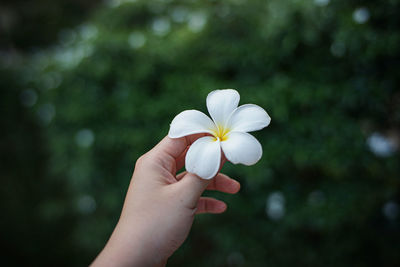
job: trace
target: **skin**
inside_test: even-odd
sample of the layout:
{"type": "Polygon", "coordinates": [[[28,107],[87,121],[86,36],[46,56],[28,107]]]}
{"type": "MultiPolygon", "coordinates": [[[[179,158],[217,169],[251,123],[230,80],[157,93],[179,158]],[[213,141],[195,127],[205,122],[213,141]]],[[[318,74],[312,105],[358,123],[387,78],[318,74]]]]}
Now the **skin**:
{"type": "MultiPolygon", "coordinates": [[[[105,247],[92,264],[92,266],[165,266],[169,257],[180,247],[187,237],[191,228],[195,215],[201,213],[222,213],[228,208],[224,202],[213,198],[201,197],[204,190],[215,190],[233,194],[239,192],[240,184],[236,181],[223,174],[219,173],[211,180],[204,180],[194,174],[185,172],[175,175],[184,165],[186,152],[192,143],[205,134],[199,134],[175,139],[166,137],[151,150],[137,160],[119,221],[105,247]]],[[[226,162],[223,158],[221,166],[226,162]]]]}

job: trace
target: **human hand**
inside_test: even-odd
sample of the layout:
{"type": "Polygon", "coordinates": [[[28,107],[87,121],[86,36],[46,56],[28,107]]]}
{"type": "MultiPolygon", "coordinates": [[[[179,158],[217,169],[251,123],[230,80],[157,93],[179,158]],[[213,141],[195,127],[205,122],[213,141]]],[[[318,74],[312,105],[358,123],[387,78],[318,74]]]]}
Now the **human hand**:
{"type": "Polygon", "coordinates": [[[184,166],[186,152],[192,143],[205,134],[198,134],[176,139],[166,137],[156,146],[137,160],[120,219],[111,237],[106,246],[94,262],[92,266],[164,266],[169,258],[182,244],[187,237],[193,222],[194,215],[200,213],[223,213],[227,207],[225,203],[217,199],[200,196],[205,189],[237,194],[241,185],[236,181],[221,173],[210,180],[204,180],[194,174],[185,172],[176,175],[176,172],[184,166]]]}

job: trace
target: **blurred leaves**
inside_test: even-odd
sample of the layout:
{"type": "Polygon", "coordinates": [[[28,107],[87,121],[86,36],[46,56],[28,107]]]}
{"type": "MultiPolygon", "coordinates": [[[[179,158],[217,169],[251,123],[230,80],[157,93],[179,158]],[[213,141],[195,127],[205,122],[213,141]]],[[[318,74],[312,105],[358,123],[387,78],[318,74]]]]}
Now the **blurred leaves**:
{"type": "Polygon", "coordinates": [[[169,261],[170,266],[321,266],[394,266],[399,260],[399,177],[399,52],[399,1],[296,1],[259,0],[203,1],[114,1],[106,3],[96,10],[87,22],[63,33],[59,41],[52,47],[35,52],[13,70],[4,70],[2,84],[10,89],[2,92],[7,116],[3,116],[9,142],[2,140],[2,157],[8,158],[9,165],[0,172],[6,178],[2,184],[6,201],[13,211],[12,220],[3,220],[2,229],[10,228],[10,237],[1,241],[6,245],[11,239],[14,245],[8,249],[26,255],[30,262],[44,265],[41,259],[49,245],[61,253],[49,259],[48,265],[87,265],[103,247],[118,218],[135,160],[158,142],[167,133],[170,121],[178,113],[186,109],[206,110],[205,99],[208,92],[218,88],[237,88],[244,103],[254,103],[264,107],[273,119],[269,128],[255,134],[263,145],[264,155],[258,164],[249,168],[227,164],[223,171],[242,182],[242,191],[236,196],[207,192],[228,202],[229,210],[221,216],[198,216],[188,241],[169,261]],[[29,229],[49,228],[47,235],[40,232],[28,244],[16,221],[27,209],[33,213],[26,216],[35,222],[29,229]],[[15,188],[29,188],[32,179],[39,179],[28,192],[9,193],[15,188]],[[35,242],[43,244],[43,252],[28,253],[35,242]],[[367,143],[368,138],[378,134],[383,138],[367,143]],[[59,230],[67,241],[53,237],[59,230]],[[391,153],[378,152],[389,147],[391,153]]]}

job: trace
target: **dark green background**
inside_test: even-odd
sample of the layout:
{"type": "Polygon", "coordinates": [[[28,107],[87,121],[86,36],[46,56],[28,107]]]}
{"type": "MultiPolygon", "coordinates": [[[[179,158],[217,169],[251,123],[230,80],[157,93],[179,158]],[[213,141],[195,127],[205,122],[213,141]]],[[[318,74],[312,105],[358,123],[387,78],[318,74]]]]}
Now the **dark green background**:
{"type": "Polygon", "coordinates": [[[1,126],[0,137],[0,194],[1,198],[0,241],[1,263],[7,266],[84,266],[89,264],[105,244],[118,218],[136,159],[155,145],[167,133],[171,119],[184,109],[196,109],[206,112],[205,99],[209,92],[218,88],[235,88],[241,93],[241,104],[254,103],[266,109],[273,120],[269,127],[254,134],[263,145],[264,153],[260,162],[250,168],[226,163],[222,170],[242,183],[240,194],[232,196],[212,192],[207,194],[223,199],[230,206],[224,215],[198,215],[188,240],[169,261],[169,266],[398,266],[400,262],[400,179],[399,174],[400,78],[400,1],[291,0],[163,1],[43,1],[6,1],[1,4],[0,81],[1,126]]]}

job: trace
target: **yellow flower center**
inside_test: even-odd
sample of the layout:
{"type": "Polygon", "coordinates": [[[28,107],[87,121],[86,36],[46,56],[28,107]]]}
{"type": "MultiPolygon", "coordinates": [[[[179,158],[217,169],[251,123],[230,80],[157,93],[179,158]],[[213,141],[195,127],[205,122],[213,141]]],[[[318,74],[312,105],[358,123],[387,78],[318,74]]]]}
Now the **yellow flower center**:
{"type": "Polygon", "coordinates": [[[230,129],[227,128],[222,126],[217,125],[216,130],[213,131],[213,133],[216,142],[217,138],[222,142],[223,141],[227,140],[230,129]]]}

